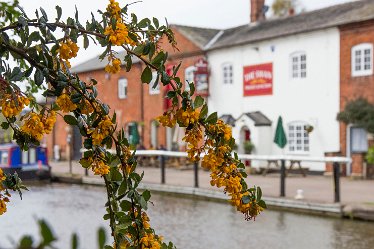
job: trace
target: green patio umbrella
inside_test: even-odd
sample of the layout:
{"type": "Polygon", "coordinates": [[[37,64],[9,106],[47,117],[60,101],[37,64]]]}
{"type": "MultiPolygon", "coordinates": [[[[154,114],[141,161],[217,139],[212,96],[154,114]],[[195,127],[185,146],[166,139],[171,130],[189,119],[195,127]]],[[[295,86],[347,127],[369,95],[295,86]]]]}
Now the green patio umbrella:
{"type": "Polygon", "coordinates": [[[279,147],[283,149],[286,145],[287,144],[287,140],[285,132],[283,126],[282,118],[280,115],[278,118],[276,130],[275,134],[274,141],[279,147]]]}

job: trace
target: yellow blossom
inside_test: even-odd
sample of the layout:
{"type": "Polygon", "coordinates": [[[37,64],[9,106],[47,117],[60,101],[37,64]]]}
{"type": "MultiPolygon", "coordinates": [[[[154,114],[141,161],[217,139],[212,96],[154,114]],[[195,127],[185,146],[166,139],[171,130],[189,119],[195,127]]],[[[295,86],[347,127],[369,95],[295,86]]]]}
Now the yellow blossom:
{"type": "Polygon", "coordinates": [[[69,112],[74,111],[77,107],[77,105],[73,103],[68,95],[64,93],[57,98],[56,103],[60,108],[63,112],[69,112]]]}
{"type": "Polygon", "coordinates": [[[169,112],[165,112],[164,114],[156,118],[156,120],[162,124],[163,126],[170,127],[170,128],[174,127],[176,123],[176,119],[172,118],[171,113],[169,112]]]}
{"type": "Polygon", "coordinates": [[[200,114],[201,113],[197,110],[192,109],[191,107],[187,107],[186,110],[183,110],[183,108],[180,108],[176,113],[176,118],[179,124],[180,124],[185,127],[187,127],[190,125],[192,125],[198,122],[200,114]]]}
{"type": "Polygon", "coordinates": [[[44,126],[44,133],[49,134],[50,134],[53,128],[56,121],[56,112],[54,111],[50,111],[42,118],[42,122],[44,126]]]}
{"type": "Polygon", "coordinates": [[[64,43],[64,41],[59,43],[59,47],[58,51],[60,55],[60,58],[64,60],[68,60],[72,58],[77,56],[77,51],[78,53],[79,48],[76,43],[75,43],[69,39],[67,39],[64,43]]]}
{"type": "Polygon", "coordinates": [[[6,201],[8,199],[1,199],[0,197],[0,215],[4,214],[7,210],[6,201]]]}
{"type": "Polygon", "coordinates": [[[110,0],[110,3],[108,5],[106,10],[110,13],[112,17],[116,18],[118,21],[121,20],[121,8],[119,7],[119,3],[114,0],[110,0]]]}
{"type": "Polygon", "coordinates": [[[109,57],[109,64],[107,65],[106,66],[104,70],[108,73],[113,74],[118,73],[120,71],[121,67],[121,60],[117,58],[115,58],[109,57]]]}
{"type": "Polygon", "coordinates": [[[35,139],[39,141],[43,138],[44,130],[44,125],[39,114],[36,113],[32,112],[25,115],[24,123],[21,128],[21,131],[29,135],[35,139]]]}
{"type": "Polygon", "coordinates": [[[92,165],[92,169],[95,175],[107,175],[109,173],[110,167],[103,162],[102,160],[98,159],[97,159],[93,161],[92,165]]]}
{"type": "Polygon", "coordinates": [[[11,94],[5,94],[1,100],[0,103],[1,103],[2,113],[6,118],[12,117],[17,115],[22,111],[25,106],[29,105],[30,101],[27,97],[22,96],[15,94],[15,97],[11,94]]]}
{"type": "Polygon", "coordinates": [[[92,133],[92,140],[94,145],[100,145],[105,137],[106,137],[110,134],[113,123],[112,122],[108,116],[105,116],[99,123],[98,125],[92,133]]]}

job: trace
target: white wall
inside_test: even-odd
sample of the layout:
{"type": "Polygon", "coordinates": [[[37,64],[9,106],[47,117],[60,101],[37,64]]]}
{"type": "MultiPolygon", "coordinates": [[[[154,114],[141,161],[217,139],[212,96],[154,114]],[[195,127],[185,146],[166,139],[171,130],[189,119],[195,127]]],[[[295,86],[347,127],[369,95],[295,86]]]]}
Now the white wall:
{"type": "MultiPolygon", "coordinates": [[[[210,78],[210,94],[208,102],[210,112],[217,111],[219,116],[223,114],[230,114],[237,118],[244,112],[260,111],[273,121],[271,139],[273,138],[277,119],[280,114],[283,118],[283,123],[287,133],[287,123],[294,121],[304,121],[314,126],[314,130],[310,135],[310,151],[302,155],[323,156],[325,152],[339,151],[340,147],[339,140],[339,124],[336,120],[336,116],[339,110],[339,54],[340,46],[339,31],[335,28],[284,37],[257,43],[210,51],[208,53],[208,59],[211,73],[210,78]],[[254,65],[273,62],[273,95],[243,97],[243,66],[254,65]],[[307,77],[303,79],[292,79],[290,73],[290,55],[298,51],[305,51],[307,58],[307,77]],[[231,86],[223,84],[221,65],[226,62],[233,63],[234,82],[231,86]]],[[[312,170],[324,170],[324,164],[313,165],[312,170]]],[[[281,153],[274,144],[270,152],[274,154],[281,153]]],[[[233,128],[240,130],[241,126],[233,128]]],[[[269,139],[269,137],[262,137],[262,139],[269,139]]]]}

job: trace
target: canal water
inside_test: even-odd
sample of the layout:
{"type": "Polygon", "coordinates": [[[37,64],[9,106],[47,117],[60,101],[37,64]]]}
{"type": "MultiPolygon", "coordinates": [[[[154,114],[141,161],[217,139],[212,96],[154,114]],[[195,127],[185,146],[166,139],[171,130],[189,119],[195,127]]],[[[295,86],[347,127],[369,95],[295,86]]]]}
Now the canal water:
{"type": "MultiPolygon", "coordinates": [[[[373,248],[374,242],[374,223],[320,217],[279,211],[266,211],[254,221],[245,221],[243,216],[232,209],[228,204],[162,195],[154,194],[151,199],[155,205],[150,207],[149,213],[153,227],[168,240],[173,241],[179,249],[243,249],[248,248],[265,249],[270,248],[301,249],[321,249],[325,248],[348,249],[366,249],[373,248]]],[[[25,234],[37,235],[38,231],[36,220],[43,218],[50,223],[59,239],[56,245],[59,249],[70,249],[70,237],[73,232],[79,233],[81,249],[92,249],[97,248],[96,230],[101,226],[108,226],[102,218],[104,211],[105,193],[102,187],[56,184],[39,186],[32,186],[29,192],[25,192],[22,201],[14,194],[6,214],[0,217],[0,249],[13,248],[11,244],[25,234]]]]}

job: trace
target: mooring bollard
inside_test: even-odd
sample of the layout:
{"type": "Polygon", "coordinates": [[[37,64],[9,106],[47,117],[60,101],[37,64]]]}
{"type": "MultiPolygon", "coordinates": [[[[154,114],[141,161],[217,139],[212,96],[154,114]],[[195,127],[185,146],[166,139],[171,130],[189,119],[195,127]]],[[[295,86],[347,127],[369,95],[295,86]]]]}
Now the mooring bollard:
{"type": "Polygon", "coordinates": [[[334,202],[336,203],[340,202],[340,166],[338,162],[334,162],[333,165],[333,169],[334,187],[334,202]]]}
{"type": "Polygon", "coordinates": [[[161,184],[165,184],[165,157],[162,155],[159,156],[160,161],[161,175],[161,184]]]}
{"type": "Polygon", "coordinates": [[[280,179],[280,197],[285,197],[285,182],[286,172],[285,165],[285,161],[283,158],[281,161],[281,170],[280,174],[281,172],[280,179]]]}
{"type": "Polygon", "coordinates": [[[198,162],[194,162],[194,184],[195,188],[198,188],[199,187],[198,176],[198,162]]]}

